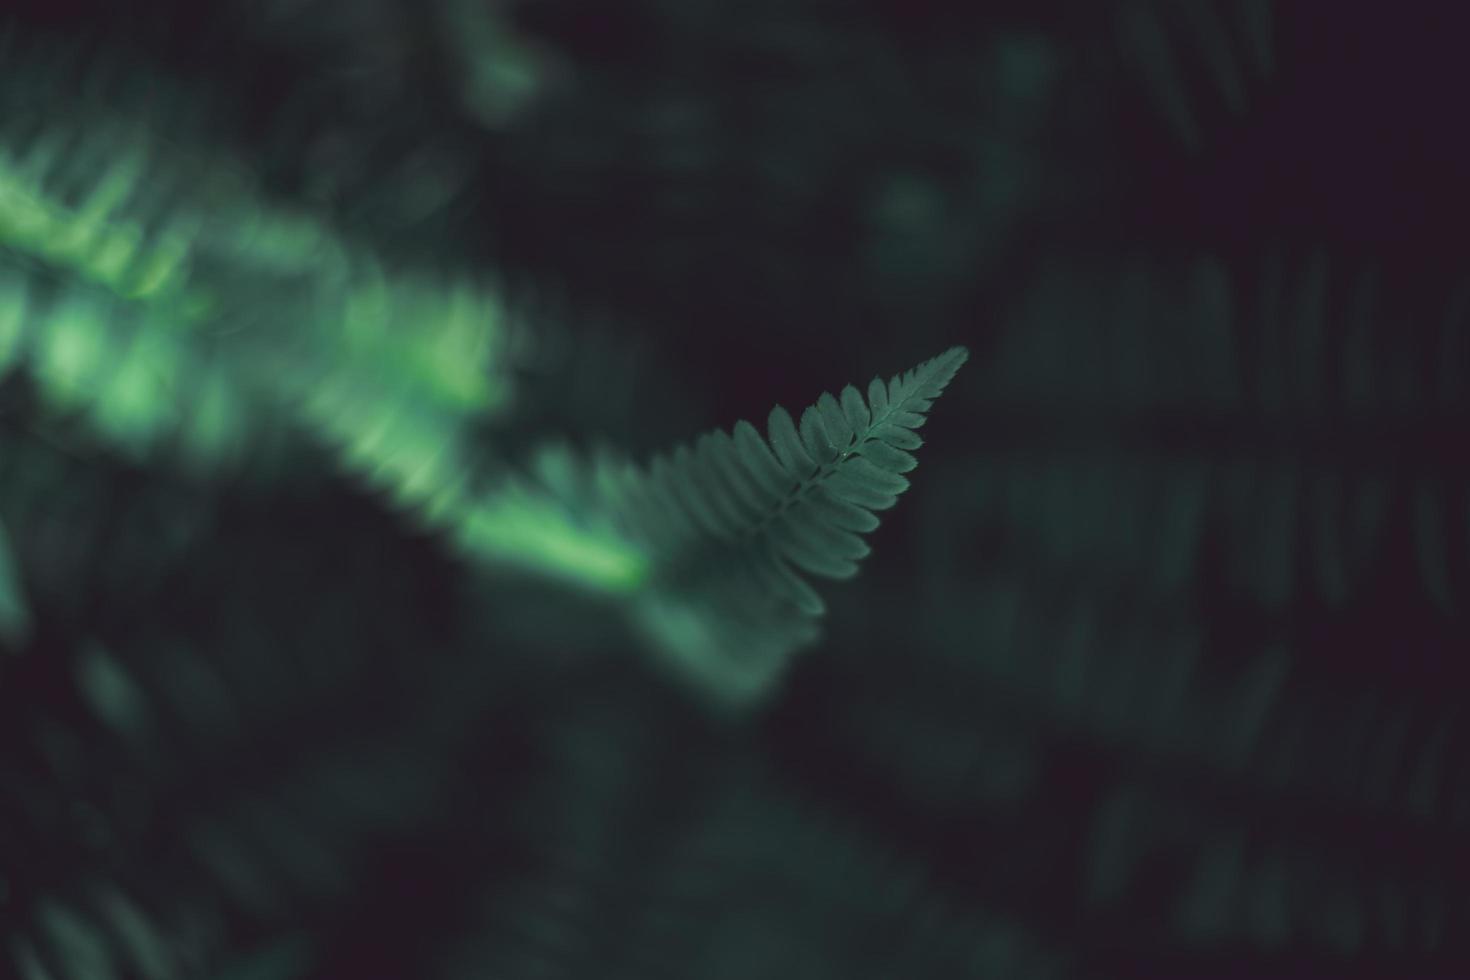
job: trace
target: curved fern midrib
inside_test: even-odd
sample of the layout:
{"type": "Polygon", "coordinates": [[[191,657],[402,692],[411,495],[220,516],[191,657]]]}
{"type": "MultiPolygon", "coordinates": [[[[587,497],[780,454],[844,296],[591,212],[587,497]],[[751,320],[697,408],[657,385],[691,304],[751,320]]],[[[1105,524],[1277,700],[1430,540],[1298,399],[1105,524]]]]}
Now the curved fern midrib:
{"type": "Polygon", "coordinates": [[[839,464],[852,456],[861,455],[862,445],[871,440],[872,436],[868,435],[852,449],[840,451],[838,457],[829,462],[818,465],[811,475],[802,479],[793,490],[784,497],[775,509],[742,533],[741,541],[748,541],[757,537],[784,514],[799,504],[810,490],[820,486],[822,481],[836,472],[839,464]]]}
{"type": "Polygon", "coordinates": [[[761,535],[778,519],[801,502],[810,490],[820,486],[822,482],[836,472],[840,464],[852,457],[862,455],[863,447],[877,438],[874,433],[880,425],[887,424],[892,416],[905,409],[922,387],[921,379],[915,377],[909,384],[909,389],[900,401],[891,403],[885,408],[881,417],[873,416],[860,439],[855,436],[850,448],[840,449],[836,458],[818,465],[812,474],[802,479],[793,490],[784,497],[777,507],[745,531],[740,537],[741,543],[748,543],[761,535]]]}

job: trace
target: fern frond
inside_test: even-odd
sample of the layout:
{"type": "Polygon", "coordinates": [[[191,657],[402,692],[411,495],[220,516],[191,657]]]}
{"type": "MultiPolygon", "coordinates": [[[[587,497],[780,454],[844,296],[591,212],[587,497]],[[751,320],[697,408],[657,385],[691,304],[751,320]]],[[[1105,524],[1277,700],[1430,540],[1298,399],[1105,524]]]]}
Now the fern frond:
{"type": "Polygon", "coordinates": [[[1221,4],[1211,0],[1189,0],[1169,5],[1142,0],[1120,6],[1117,13],[1120,50],[1132,70],[1138,73],[1175,138],[1190,152],[1200,150],[1208,141],[1210,124],[1219,119],[1243,116],[1258,87],[1275,71],[1276,45],[1273,39],[1274,4],[1266,0],[1221,4]]]}
{"type": "MultiPolygon", "coordinates": [[[[987,408],[1048,429],[1117,433],[1126,449],[1102,453],[1070,443],[984,463],[984,470],[952,487],[966,502],[965,516],[1029,563],[1129,580],[1163,595],[1197,589],[1205,548],[1216,538],[1228,593],[1274,614],[1298,599],[1346,612],[1380,572],[1400,513],[1411,533],[1413,566],[1390,573],[1417,586],[1417,597],[1451,618],[1466,594],[1462,556],[1449,547],[1461,533],[1456,501],[1460,465],[1454,452],[1469,401],[1465,353],[1470,341],[1470,282],[1461,271],[1410,276],[1376,264],[1356,265],[1319,248],[1300,254],[1277,245],[1262,256],[1228,263],[1210,255],[1173,266],[1137,255],[1104,274],[1074,266],[1042,279],[1034,305],[996,349],[985,385],[987,408]]],[[[962,539],[951,523],[942,520],[933,529],[941,552],[962,539]]]]}
{"type": "Polygon", "coordinates": [[[796,420],[779,404],[769,414],[766,438],[744,420],[729,433],[713,432],[653,460],[646,471],[625,473],[620,518],[627,537],[646,548],[654,561],[649,591],[638,605],[635,620],[663,652],[719,693],[742,699],[768,686],[791,650],[815,637],[813,619],[825,612],[825,603],[806,578],[849,579],[870,549],[862,536],[878,527],[877,512],[891,508],[906,488],[922,440],[915,431],[968,356],[966,348],[956,347],[886,382],[875,378],[866,397],[850,385],[838,397],[826,392],[796,420]]]}
{"type": "MultiPolygon", "coordinates": [[[[917,464],[910,452],[923,443],[914,430],[923,425],[927,411],[969,355],[963,347],[956,347],[887,382],[874,381],[866,398],[849,385],[839,400],[828,392],[802,413],[799,429],[785,408],[777,405],[768,416],[768,444],[750,423],[741,421],[730,434],[715,431],[700,438],[692,451],[686,446],[652,462],[652,482],[667,486],[683,515],[715,536],[733,542],[768,545],[789,564],[830,566],[835,561],[854,561],[867,553],[854,544],[855,533],[875,529],[877,518],[871,512],[890,508],[909,484],[903,475],[917,464]]],[[[810,573],[847,578],[847,569],[837,574],[809,567],[810,573]]]]}
{"type": "Polygon", "coordinates": [[[793,652],[816,638],[825,603],[808,578],[851,579],[870,550],[863,536],[879,526],[877,512],[892,507],[907,488],[927,412],[969,355],[959,346],[889,380],[874,379],[866,397],[850,385],[838,397],[828,393],[802,412],[800,424],[780,405],[769,413],[766,437],[743,419],[729,432],[711,431],[640,466],[606,451],[585,459],[562,446],[543,447],[528,477],[509,476],[488,492],[472,493],[462,486],[428,500],[429,518],[457,547],[479,561],[547,575],[624,600],[634,626],[680,679],[727,703],[747,703],[768,690],[793,652]]]}
{"type": "MultiPolygon", "coordinates": [[[[0,767],[18,790],[0,799],[0,867],[8,913],[0,918],[0,975],[180,978],[222,975],[205,968],[231,951],[217,924],[227,916],[293,923],[302,906],[340,893],[376,835],[420,818],[433,787],[406,771],[391,780],[408,793],[391,797],[371,788],[383,764],[427,774],[440,750],[404,744],[427,730],[414,720],[419,700],[406,692],[382,756],[370,751],[344,726],[341,744],[310,720],[377,684],[376,627],[336,645],[321,642],[320,626],[343,621],[322,598],[306,623],[292,612],[302,646],[262,652],[251,622],[271,616],[258,592],[245,607],[230,607],[239,592],[219,570],[242,569],[241,580],[285,582],[302,557],[271,558],[271,537],[253,529],[252,507],[234,509],[229,520],[214,523],[214,497],[189,481],[157,477],[140,489],[119,459],[82,460],[0,432],[0,519],[10,531],[33,639],[13,652],[0,633],[0,767]],[[138,635],[69,630],[79,608],[133,611],[216,598],[208,622],[145,627],[138,635]],[[266,752],[264,732],[279,732],[291,763],[269,763],[249,777],[232,761],[266,752]],[[162,812],[185,786],[192,805],[171,826],[162,851],[149,813],[162,812]],[[225,549],[229,557],[206,573],[209,537],[229,525],[240,534],[225,549]],[[57,808],[84,786],[87,807],[57,808]]],[[[370,564],[335,554],[343,577],[370,564]]],[[[281,507],[266,504],[265,527],[284,519],[281,507]]],[[[425,718],[446,716],[431,692],[425,718]]],[[[384,608],[397,600],[385,593],[373,606],[384,608]]],[[[375,711],[370,723],[378,731],[386,719],[375,711]]]]}

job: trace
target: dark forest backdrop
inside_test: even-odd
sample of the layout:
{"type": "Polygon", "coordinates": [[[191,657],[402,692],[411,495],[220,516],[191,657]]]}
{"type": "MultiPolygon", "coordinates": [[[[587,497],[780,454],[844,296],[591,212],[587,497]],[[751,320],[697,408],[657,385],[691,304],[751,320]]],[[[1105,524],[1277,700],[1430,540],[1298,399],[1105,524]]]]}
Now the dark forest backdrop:
{"type": "Polygon", "coordinates": [[[1454,6],[1244,0],[1047,0],[967,4],[919,0],[219,0],[209,3],[10,0],[0,61],[0,975],[41,978],[778,978],[1470,976],[1470,736],[1463,712],[1470,633],[1470,312],[1466,14],[1454,6]],[[602,453],[646,459],[706,432],[893,376],[961,343],[971,358],[933,408],[910,488],[871,534],[859,576],[817,585],[828,607],[815,638],[738,653],[746,635],[645,600],[644,554],[603,521],[602,453]]]}

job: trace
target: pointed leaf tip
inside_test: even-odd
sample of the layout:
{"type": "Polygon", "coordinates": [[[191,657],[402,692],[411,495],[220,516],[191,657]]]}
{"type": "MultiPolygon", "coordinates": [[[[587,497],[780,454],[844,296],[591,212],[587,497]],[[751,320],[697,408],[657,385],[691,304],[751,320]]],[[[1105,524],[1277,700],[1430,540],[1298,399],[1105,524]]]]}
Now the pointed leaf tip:
{"type": "Polygon", "coordinates": [[[963,345],[957,345],[950,348],[935,358],[933,363],[944,377],[943,384],[947,382],[969,358],[970,353],[967,347],[963,345]]]}

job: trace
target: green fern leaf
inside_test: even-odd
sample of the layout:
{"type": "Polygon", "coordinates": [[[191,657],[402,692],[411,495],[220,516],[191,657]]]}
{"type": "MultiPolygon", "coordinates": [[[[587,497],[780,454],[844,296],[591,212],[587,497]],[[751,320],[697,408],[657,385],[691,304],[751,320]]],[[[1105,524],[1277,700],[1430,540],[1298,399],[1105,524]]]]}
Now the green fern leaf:
{"type": "Polygon", "coordinates": [[[825,602],[813,588],[771,552],[767,559],[767,567],[778,582],[778,592],[787,596],[793,600],[801,612],[813,617],[823,615],[826,609],[825,602]]]}
{"type": "Polygon", "coordinates": [[[831,474],[826,484],[827,488],[839,499],[859,507],[874,511],[884,510],[896,504],[898,494],[888,492],[864,480],[856,473],[849,469],[831,474]]]}
{"type": "Polygon", "coordinates": [[[922,447],[922,439],[908,428],[896,423],[885,423],[875,427],[873,431],[873,437],[883,444],[901,450],[911,451],[922,447]]]}
{"type": "Polygon", "coordinates": [[[779,404],[771,411],[768,421],[768,429],[772,448],[785,469],[787,478],[803,479],[816,469],[817,465],[805,448],[789,413],[779,404]]]}
{"type": "Polygon", "coordinates": [[[888,406],[887,388],[885,382],[875,378],[870,384],[868,390],[868,402],[874,414],[885,412],[888,406]]]}
{"type": "Polygon", "coordinates": [[[774,499],[779,499],[786,489],[786,471],[756,430],[749,422],[742,420],[734,428],[734,442],[740,464],[748,471],[763,493],[774,499]]]}
{"type": "Polygon", "coordinates": [[[857,532],[868,532],[876,529],[879,523],[878,518],[867,510],[832,495],[830,491],[824,488],[820,488],[809,497],[809,505],[820,514],[821,518],[834,526],[857,532]]]}
{"type": "MultiPolygon", "coordinates": [[[[874,380],[864,394],[849,384],[838,397],[826,392],[796,420],[780,405],[769,413],[767,440],[748,422],[737,423],[732,434],[714,431],[651,461],[644,476],[630,475],[623,495],[613,504],[628,541],[648,553],[653,568],[647,592],[634,614],[676,665],[693,676],[707,679],[734,676],[728,662],[748,661],[753,646],[768,656],[786,654],[814,635],[806,622],[824,613],[825,604],[805,576],[842,580],[852,578],[871,549],[862,536],[878,528],[876,512],[891,508],[910,485],[904,475],[918,464],[912,452],[923,444],[914,431],[968,356],[966,349],[959,346],[888,381],[874,380]]],[[[769,664],[757,664],[738,676],[770,678],[776,673],[769,664]]],[[[759,693],[742,683],[740,695],[759,693]]]]}
{"type": "Polygon", "coordinates": [[[850,423],[847,415],[835,397],[829,393],[824,393],[819,399],[818,408],[824,427],[834,447],[839,450],[844,451],[850,446],[854,436],[854,428],[850,423]]]}
{"type": "Polygon", "coordinates": [[[875,440],[864,448],[864,455],[883,470],[890,473],[897,474],[909,472],[917,466],[917,460],[909,453],[885,443],[875,440]]]}
{"type": "Polygon", "coordinates": [[[820,411],[817,407],[809,407],[803,413],[799,429],[802,442],[809,456],[824,466],[828,464],[836,458],[840,451],[836,444],[836,440],[828,433],[820,411]]]}
{"type": "Polygon", "coordinates": [[[841,405],[844,412],[849,426],[855,432],[864,430],[871,424],[871,414],[867,404],[855,387],[849,385],[844,388],[841,397],[841,405]]]}

